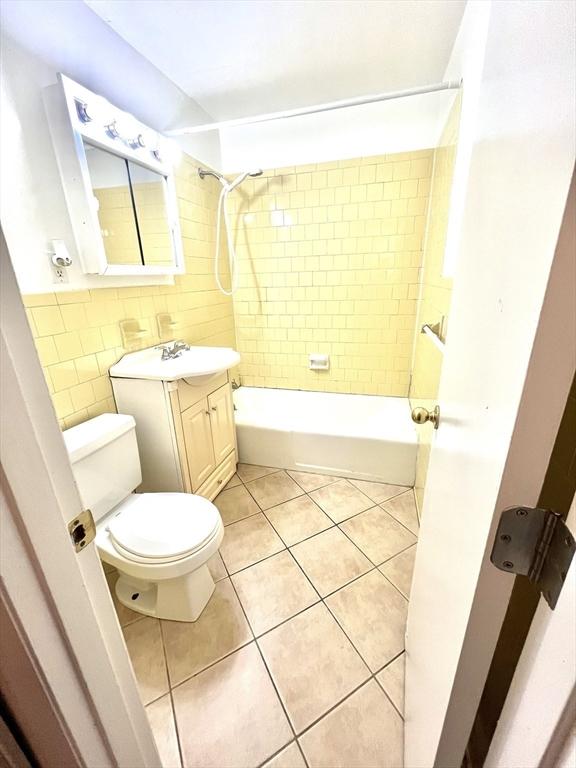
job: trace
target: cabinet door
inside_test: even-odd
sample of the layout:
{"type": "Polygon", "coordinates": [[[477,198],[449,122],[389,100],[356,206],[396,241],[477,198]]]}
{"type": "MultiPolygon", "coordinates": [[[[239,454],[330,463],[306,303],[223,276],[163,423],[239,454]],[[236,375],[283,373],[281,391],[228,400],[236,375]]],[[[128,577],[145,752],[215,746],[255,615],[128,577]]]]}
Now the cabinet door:
{"type": "Polygon", "coordinates": [[[191,486],[194,492],[208,477],[216,466],[212,438],[210,418],[207,400],[204,399],[184,411],[181,415],[191,486]]]}
{"type": "Polygon", "coordinates": [[[208,403],[212,428],[212,436],[214,449],[214,453],[216,464],[219,464],[235,447],[235,432],[233,406],[231,397],[230,386],[226,384],[208,396],[208,403]]]}

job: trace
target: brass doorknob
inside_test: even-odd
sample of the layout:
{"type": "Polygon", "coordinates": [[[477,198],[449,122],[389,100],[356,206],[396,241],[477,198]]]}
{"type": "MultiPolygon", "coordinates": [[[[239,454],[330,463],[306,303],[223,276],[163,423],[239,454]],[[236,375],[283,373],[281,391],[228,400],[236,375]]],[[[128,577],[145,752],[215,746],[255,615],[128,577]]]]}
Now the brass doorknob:
{"type": "Polygon", "coordinates": [[[434,429],[438,429],[440,418],[440,407],[436,405],[432,412],[423,407],[416,407],[412,409],[411,415],[414,422],[418,424],[423,424],[429,421],[434,425],[434,429]]]}

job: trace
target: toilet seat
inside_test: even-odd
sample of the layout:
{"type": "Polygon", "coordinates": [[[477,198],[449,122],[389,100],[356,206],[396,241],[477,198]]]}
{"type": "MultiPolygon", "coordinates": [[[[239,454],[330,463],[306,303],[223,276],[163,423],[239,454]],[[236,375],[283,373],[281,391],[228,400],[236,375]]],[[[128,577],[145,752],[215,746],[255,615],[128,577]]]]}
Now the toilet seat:
{"type": "Polygon", "coordinates": [[[116,514],[107,522],[106,529],[114,548],[123,556],[136,562],[155,563],[168,563],[188,557],[206,546],[219,532],[220,516],[216,507],[204,497],[180,493],[146,493],[133,495],[115,510],[116,514]]]}

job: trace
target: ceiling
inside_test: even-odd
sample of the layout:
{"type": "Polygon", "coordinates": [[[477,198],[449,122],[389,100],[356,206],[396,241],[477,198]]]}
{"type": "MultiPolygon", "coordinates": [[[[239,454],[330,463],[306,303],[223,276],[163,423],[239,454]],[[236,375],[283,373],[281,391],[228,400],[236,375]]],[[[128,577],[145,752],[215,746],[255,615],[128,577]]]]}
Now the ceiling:
{"type": "Polygon", "coordinates": [[[217,120],[222,120],[287,109],[378,92],[408,88],[441,81],[465,6],[465,0],[129,0],[84,0],[107,24],[217,120]]]}

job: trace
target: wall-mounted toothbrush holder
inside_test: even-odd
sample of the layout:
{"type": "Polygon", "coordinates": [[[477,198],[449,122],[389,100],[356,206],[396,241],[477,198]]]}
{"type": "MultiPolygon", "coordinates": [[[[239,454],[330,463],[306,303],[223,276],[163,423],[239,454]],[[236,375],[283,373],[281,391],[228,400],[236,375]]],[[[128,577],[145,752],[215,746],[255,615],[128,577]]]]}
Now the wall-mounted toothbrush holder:
{"type": "Polygon", "coordinates": [[[176,331],[180,326],[181,324],[177,322],[171,314],[167,313],[159,313],[156,317],[158,336],[163,341],[172,339],[177,335],[176,331]]]}
{"type": "Polygon", "coordinates": [[[149,329],[142,326],[139,320],[133,319],[121,320],[119,323],[123,347],[128,350],[133,350],[142,346],[142,340],[151,335],[149,329]]]}
{"type": "Polygon", "coordinates": [[[329,355],[324,354],[313,353],[309,355],[309,370],[328,371],[330,367],[330,362],[329,355]]]}

